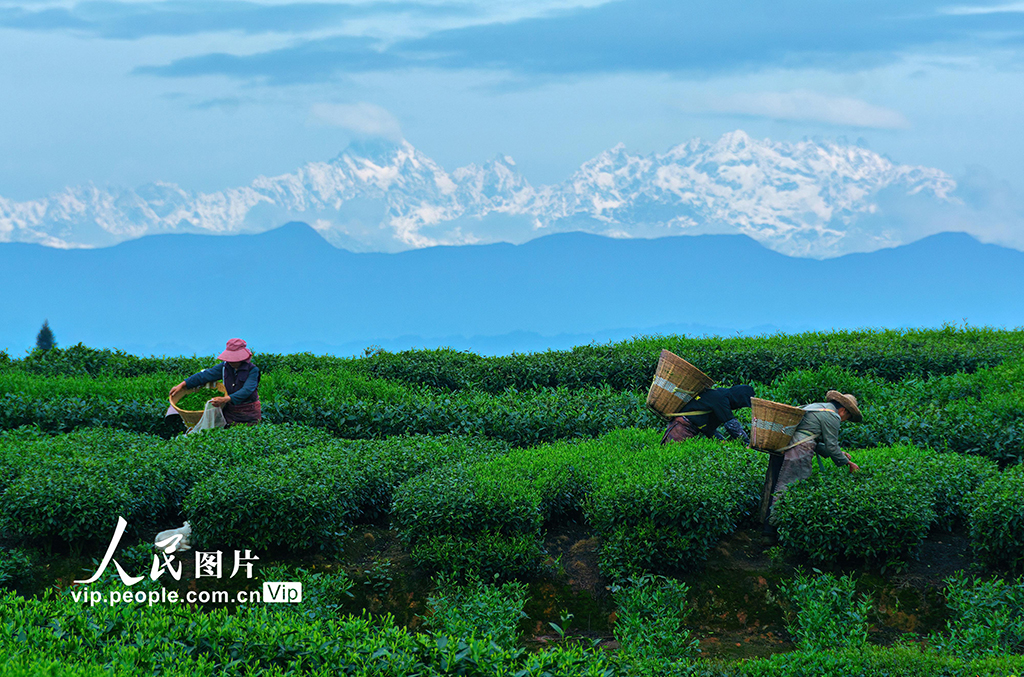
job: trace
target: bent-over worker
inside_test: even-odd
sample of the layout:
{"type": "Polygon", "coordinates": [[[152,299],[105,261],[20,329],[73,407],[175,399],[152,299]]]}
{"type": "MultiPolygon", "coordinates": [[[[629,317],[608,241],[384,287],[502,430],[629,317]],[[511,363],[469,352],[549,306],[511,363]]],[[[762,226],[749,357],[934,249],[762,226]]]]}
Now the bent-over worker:
{"type": "Polygon", "coordinates": [[[733,412],[738,409],[750,407],[754,389],[748,385],[740,385],[728,388],[707,389],[688,402],[681,410],[681,415],[676,417],[670,422],[662,440],[662,444],[672,441],[681,441],[699,435],[721,439],[726,439],[718,431],[719,426],[723,426],[731,439],[740,439],[748,443],[747,434],[733,412]]]}
{"type": "Polygon", "coordinates": [[[194,389],[208,383],[222,381],[228,396],[213,397],[208,401],[221,409],[228,426],[238,423],[254,424],[261,420],[261,408],[258,392],[260,376],[258,367],[251,362],[252,354],[244,340],[235,338],[227,341],[226,348],[218,357],[221,364],[196,373],[172,388],[170,392],[171,396],[183,389],[194,389]]]}
{"type": "Polygon", "coordinates": [[[773,453],[770,458],[761,505],[760,516],[767,532],[772,530],[769,525],[771,509],[777,498],[791,483],[811,477],[812,462],[815,455],[830,458],[836,466],[847,466],[851,473],[858,471],[859,467],[853,463],[850,455],[839,448],[838,437],[840,425],[844,421],[861,422],[863,418],[856,399],[853,395],[830,390],[826,394],[827,402],[810,404],[802,407],[806,412],[795,430],[792,443],[781,455],[773,453]]]}

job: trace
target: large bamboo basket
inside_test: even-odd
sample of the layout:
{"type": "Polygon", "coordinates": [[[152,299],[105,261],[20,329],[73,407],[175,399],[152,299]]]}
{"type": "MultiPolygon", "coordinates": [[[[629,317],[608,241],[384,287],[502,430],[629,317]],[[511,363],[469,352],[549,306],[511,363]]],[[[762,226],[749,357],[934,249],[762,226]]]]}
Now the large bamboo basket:
{"type": "Polygon", "coordinates": [[[184,389],[175,395],[169,397],[170,404],[178,413],[188,427],[195,426],[199,421],[203,415],[203,411],[193,411],[181,409],[177,406],[177,402],[187,395],[202,389],[215,389],[219,391],[222,396],[227,395],[226,390],[222,382],[218,381],[214,383],[209,383],[194,389],[184,389]]]}
{"type": "Polygon", "coordinates": [[[750,446],[755,449],[768,452],[775,452],[789,445],[797,427],[803,418],[805,411],[797,407],[757,398],[751,398],[752,420],[750,440],[750,446]]]}
{"type": "Polygon", "coordinates": [[[647,406],[667,421],[679,415],[683,407],[695,396],[714,384],[713,380],[691,364],[667,350],[662,350],[660,356],[655,375],[647,396],[647,406]]]}

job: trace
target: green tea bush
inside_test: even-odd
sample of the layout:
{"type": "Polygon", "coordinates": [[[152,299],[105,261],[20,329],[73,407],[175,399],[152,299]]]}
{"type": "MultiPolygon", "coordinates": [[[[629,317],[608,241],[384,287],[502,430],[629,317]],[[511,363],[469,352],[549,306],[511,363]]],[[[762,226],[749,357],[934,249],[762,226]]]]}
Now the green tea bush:
{"type": "Polygon", "coordinates": [[[10,368],[31,374],[53,376],[135,376],[166,372],[177,372],[194,373],[210,365],[211,358],[142,358],[117,350],[91,348],[81,343],[65,348],[56,347],[47,351],[34,351],[24,358],[11,362],[10,368]]]}
{"type": "Polygon", "coordinates": [[[169,441],[153,436],[106,428],[84,429],[59,436],[9,435],[0,441],[0,487],[4,501],[0,508],[0,528],[16,539],[37,541],[49,546],[60,542],[89,552],[109,541],[118,514],[129,522],[128,537],[150,539],[157,531],[182,524],[181,506],[186,495],[199,480],[229,466],[240,466],[264,454],[283,454],[332,438],[323,431],[287,425],[280,426],[260,425],[210,431],[169,441]],[[27,442],[16,441],[14,437],[26,437],[27,442]]]}
{"type": "MultiPolygon", "coordinates": [[[[435,392],[345,374],[268,376],[260,383],[263,420],[270,423],[295,423],[326,430],[334,436],[353,439],[378,438],[406,434],[440,434],[482,435],[523,447],[560,439],[593,437],[621,427],[659,426],[656,416],[646,409],[642,395],[630,392],[618,392],[606,386],[576,391],[561,389],[541,389],[524,392],[511,390],[495,395],[471,390],[440,398],[435,392]],[[332,380],[345,382],[347,390],[331,389],[332,380]]],[[[146,377],[152,384],[120,378],[107,380],[32,377],[21,372],[0,373],[0,430],[35,424],[48,433],[67,432],[78,428],[108,426],[169,437],[181,431],[181,424],[164,422],[168,384],[166,377],[146,377]],[[26,390],[14,381],[25,381],[33,387],[26,390]],[[128,388],[136,392],[103,392],[128,388]]]]}
{"type": "Polygon", "coordinates": [[[35,426],[23,426],[12,430],[0,432],[0,494],[16,478],[20,475],[24,467],[31,464],[40,453],[44,453],[46,447],[39,442],[44,442],[51,437],[35,426]]]}
{"type": "Polygon", "coordinates": [[[613,595],[618,608],[615,624],[615,635],[620,645],[617,660],[625,669],[626,674],[641,676],[652,675],[690,675],[692,670],[691,660],[696,657],[698,644],[684,624],[691,611],[686,602],[688,587],[684,583],[663,577],[641,576],[620,586],[612,586],[613,595]]]}
{"type": "Polygon", "coordinates": [[[32,448],[33,460],[19,468],[17,476],[10,480],[0,497],[0,532],[15,540],[37,543],[49,548],[59,544],[85,553],[104,548],[110,541],[119,514],[128,520],[128,538],[149,538],[177,518],[178,511],[172,500],[171,479],[168,471],[153,462],[153,450],[150,439],[132,433],[99,429],[37,442],[32,448]]]}
{"type": "MultiPolygon", "coordinates": [[[[847,331],[733,338],[688,338],[677,336],[648,336],[613,344],[580,346],[566,351],[550,351],[488,358],[449,349],[395,352],[380,351],[364,360],[301,353],[288,355],[257,353],[253,358],[263,374],[347,370],[445,390],[478,389],[496,393],[510,387],[521,390],[533,387],[589,387],[607,382],[617,389],[642,391],[649,385],[660,350],[664,347],[687,359],[720,381],[768,383],[785,372],[831,365],[894,382],[909,377],[969,372],[996,365],[1015,354],[1023,342],[1020,332],[948,326],[939,329],[847,331]]],[[[164,373],[186,376],[217,363],[216,357],[138,357],[122,351],[90,348],[80,344],[14,359],[0,357],[0,368],[40,375],[83,376],[135,376],[164,373]]]]}
{"type": "Polygon", "coordinates": [[[945,595],[951,614],[945,635],[933,634],[929,642],[938,652],[966,659],[971,659],[986,656],[996,656],[1012,652],[1024,645],[1024,579],[1019,578],[1015,581],[996,579],[986,581],[971,577],[966,577],[961,573],[945,580],[945,595]]]}
{"type": "Polygon", "coordinates": [[[798,649],[814,652],[832,649],[860,649],[867,643],[868,619],[872,606],[870,599],[863,595],[857,600],[855,592],[855,583],[850,575],[840,577],[816,571],[817,576],[809,576],[800,571],[791,581],[783,583],[782,592],[795,608],[792,622],[787,625],[787,629],[794,638],[798,649]]]}
{"type": "Polygon", "coordinates": [[[486,531],[467,536],[443,535],[428,535],[419,539],[410,551],[413,562],[418,566],[432,572],[450,573],[459,576],[476,575],[486,578],[497,577],[504,580],[515,578],[530,578],[541,572],[544,566],[544,555],[539,538],[534,534],[505,534],[486,531]]]}
{"type": "MultiPolygon", "coordinates": [[[[387,440],[327,441],[324,432],[298,426],[262,426],[233,428],[204,439],[206,431],[178,447],[176,441],[167,443],[168,453],[184,449],[192,454],[181,454],[182,466],[196,468],[198,460],[210,459],[206,466],[215,470],[204,474],[184,501],[185,511],[200,542],[301,551],[332,548],[356,521],[375,519],[390,512],[395,486],[437,466],[491,457],[505,452],[504,444],[485,439],[448,436],[438,438],[402,437],[387,440]],[[252,454],[257,448],[263,456],[254,458],[252,454]]],[[[413,501],[412,505],[422,520],[427,513],[413,501]]],[[[501,489],[495,487],[492,497],[502,501],[501,489]]],[[[451,521],[451,517],[438,512],[433,516],[451,521]]]]}
{"type": "Polygon", "coordinates": [[[197,482],[225,468],[233,466],[243,466],[265,457],[284,455],[334,439],[325,431],[299,425],[262,423],[254,426],[239,425],[228,428],[207,430],[189,435],[180,435],[154,449],[154,462],[167,470],[174,480],[174,500],[180,505],[188,493],[197,482]]]}
{"type": "Polygon", "coordinates": [[[826,401],[826,393],[831,390],[855,394],[866,418],[870,418],[869,413],[873,405],[883,399],[888,389],[885,384],[869,377],[859,376],[841,367],[830,365],[816,369],[791,371],[776,379],[764,393],[767,399],[798,406],[810,403],[826,401]]]}
{"type": "MultiPolygon", "coordinates": [[[[90,348],[80,343],[66,348],[57,347],[45,352],[34,351],[25,357],[17,360],[4,359],[0,355],[0,365],[8,370],[21,371],[36,375],[59,376],[119,377],[134,377],[156,374],[173,374],[180,381],[185,377],[217,364],[217,358],[212,356],[140,357],[118,350],[90,348]]],[[[295,373],[326,369],[356,369],[356,359],[327,356],[318,356],[308,353],[289,354],[255,353],[253,359],[264,375],[280,372],[295,373]]]]}
{"type": "MultiPolygon", "coordinates": [[[[659,428],[663,425],[643,404],[661,345],[676,350],[722,382],[752,382],[760,396],[799,404],[822,399],[827,388],[836,387],[860,395],[867,418],[863,424],[844,426],[839,436],[843,447],[860,448],[888,444],[908,444],[989,457],[1007,466],[1024,461],[1024,393],[1018,393],[1024,362],[1018,355],[1024,333],[947,328],[938,331],[854,332],[716,340],[672,337],[645,338],[607,346],[583,346],[572,350],[492,358],[451,351],[412,351],[398,355],[382,353],[358,361],[306,355],[262,356],[261,398],[266,422],[305,424],[348,439],[378,439],[405,433],[483,435],[521,447],[559,440],[592,438],[622,427],[659,428]]],[[[179,429],[161,419],[169,386],[212,360],[174,362],[175,358],[153,358],[164,370],[137,365],[123,372],[106,368],[41,370],[16,360],[0,371],[0,430],[33,423],[52,433],[93,426],[117,427],[169,437],[179,429]]]]}
{"type": "Polygon", "coordinates": [[[45,434],[36,426],[24,426],[0,436],[0,458],[15,466],[23,468],[30,467],[41,460],[82,458],[116,460],[132,455],[143,458],[163,442],[156,436],[109,428],[88,428],[65,434],[53,436],[45,434]]]}
{"type": "Polygon", "coordinates": [[[199,547],[223,546],[271,551],[302,552],[312,550],[334,551],[358,512],[360,498],[348,492],[349,468],[337,465],[336,458],[324,453],[306,450],[257,459],[246,465],[227,466],[197,483],[184,501],[184,512],[193,529],[193,539],[199,547]]]}
{"type": "MultiPolygon", "coordinates": [[[[68,665],[58,660],[34,658],[29,656],[18,656],[10,658],[6,663],[0,663],[0,677],[128,677],[133,674],[132,668],[112,666],[109,667],[97,664],[78,664],[68,665]]],[[[164,674],[183,675],[183,671],[175,671],[164,674]]]]}
{"type": "Polygon", "coordinates": [[[498,585],[485,583],[475,576],[462,583],[447,576],[439,576],[434,592],[428,597],[427,604],[430,613],[425,619],[426,627],[435,634],[461,638],[486,639],[505,649],[512,649],[519,643],[519,622],[527,616],[523,611],[527,598],[528,590],[525,584],[513,581],[498,585]]]}
{"type": "Polygon", "coordinates": [[[618,459],[618,463],[596,478],[593,493],[586,503],[585,516],[603,540],[600,559],[602,570],[612,578],[623,578],[646,572],[656,573],[682,570],[701,562],[713,546],[756,511],[764,472],[764,455],[733,445],[697,439],[664,447],[653,445],[642,452],[618,459]]]}
{"type": "Polygon", "coordinates": [[[474,474],[495,479],[514,478],[516,482],[531,486],[540,497],[539,507],[543,524],[548,525],[559,520],[579,518],[585,500],[592,491],[594,477],[602,468],[615,464],[615,458],[621,451],[620,441],[627,432],[617,431],[592,441],[559,442],[528,449],[521,449],[473,468],[474,474]]]}
{"type": "MultiPolygon", "coordinates": [[[[792,484],[775,502],[772,519],[779,529],[780,543],[804,553],[815,562],[833,562],[845,558],[857,558],[883,564],[912,553],[939,519],[936,507],[945,487],[955,483],[955,478],[936,478],[917,453],[909,460],[895,459],[882,451],[877,469],[867,461],[861,471],[851,476],[845,468],[833,468],[829,462],[825,472],[814,472],[809,479],[792,484]]],[[[961,478],[963,486],[969,486],[977,477],[966,471],[961,478]]]]}
{"type": "Polygon", "coordinates": [[[936,524],[948,530],[953,530],[964,525],[969,507],[968,496],[987,480],[999,474],[996,462],[986,458],[949,453],[941,453],[908,445],[888,446],[854,452],[854,460],[864,470],[874,473],[898,473],[922,493],[930,496],[936,515],[936,524]]]}
{"type": "Polygon", "coordinates": [[[355,586],[353,579],[343,571],[324,571],[312,572],[300,567],[278,564],[260,565],[258,577],[265,581],[296,581],[302,583],[302,602],[290,609],[297,615],[301,615],[314,622],[318,619],[335,617],[342,613],[345,608],[350,608],[355,595],[351,592],[355,586]]]}
{"type": "Polygon", "coordinates": [[[506,537],[521,536],[540,541],[542,527],[570,516],[589,522],[604,540],[602,565],[613,577],[688,566],[703,559],[709,549],[756,509],[764,466],[763,455],[710,440],[697,440],[661,447],[658,432],[621,430],[591,441],[564,442],[511,452],[479,463],[445,466],[415,477],[397,488],[391,519],[405,542],[433,562],[439,551],[477,553],[476,538],[482,532],[506,537]],[[430,538],[430,547],[415,549],[424,538],[430,538]]]}
{"type": "Polygon", "coordinates": [[[525,677],[611,677],[611,667],[604,653],[579,649],[548,649],[529,655],[519,649],[503,649],[489,640],[410,633],[389,615],[374,618],[328,615],[309,617],[299,605],[244,605],[232,613],[226,609],[200,610],[181,605],[156,605],[150,608],[122,605],[83,606],[66,594],[47,594],[41,599],[28,600],[0,591],[0,607],[4,613],[5,630],[0,636],[1,671],[10,670],[10,664],[29,673],[83,676],[104,675],[162,674],[180,677],[241,677],[245,675],[376,675],[396,677],[487,676],[513,674],[525,677]]]}
{"type": "Polygon", "coordinates": [[[540,497],[536,490],[521,478],[516,476],[496,476],[477,471],[476,467],[459,464],[436,469],[405,482],[396,490],[392,514],[393,523],[405,544],[414,545],[423,537],[438,535],[468,536],[481,532],[491,532],[508,536],[524,534],[539,537],[541,524],[540,497]]]}
{"type": "Polygon", "coordinates": [[[396,487],[407,480],[430,470],[458,463],[468,463],[485,460],[507,453],[508,446],[503,442],[486,438],[448,435],[434,436],[413,435],[393,437],[383,440],[338,440],[318,445],[317,449],[326,451],[357,471],[358,479],[353,478],[352,490],[358,491],[361,497],[360,516],[364,519],[372,520],[390,513],[396,487]]]}
{"type": "Polygon", "coordinates": [[[799,651],[776,654],[768,658],[746,660],[734,666],[722,666],[715,672],[723,677],[811,677],[855,675],[861,677],[1012,677],[1024,674],[1024,656],[1005,655],[1000,657],[967,661],[952,656],[929,654],[913,647],[876,647],[868,645],[858,649],[853,649],[807,652],[799,651]]]}
{"type": "Polygon", "coordinates": [[[432,391],[401,389],[388,385],[394,393],[385,399],[352,397],[327,399],[302,397],[294,399],[266,399],[263,405],[264,419],[274,422],[297,422],[328,430],[335,436],[346,438],[378,438],[403,434],[438,435],[442,434],[479,435],[501,440],[515,446],[529,446],[558,439],[594,437],[621,427],[657,425],[656,417],[648,411],[642,397],[635,393],[617,392],[607,386],[576,391],[561,389],[540,389],[523,392],[508,389],[498,394],[470,391],[441,396],[432,391]]]}
{"type": "Polygon", "coordinates": [[[361,366],[379,377],[446,390],[481,390],[497,394],[510,387],[519,390],[566,387],[570,389],[589,388],[606,383],[617,390],[644,391],[649,387],[661,349],[666,348],[694,364],[721,383],[769,383],[788,372],[836,366],[857,375],[893,381],[976,370],[997,365],[1016,354],[1024,341],[1020,332],[946,327],[936,330],[849,331],[735,338],[687,338],[676,336],[641,337],[614,344],[580,346],[569,350],[485,358],[447,349],[433,351],[418,350],[395,353],[382,352],[362,361],[361,366]]]}
{"type": "Polygon", "coordinates": [[[31,585],[35,576],[35,564],[31,555],[26,551],[16,548],[8,548],[0,546],[0,588],[14,589],[31,585]]]}
{"type": "Polygon", "coordinates": [[[37,425],[45,431],[51,433],[69,432],[78,428],[93,427],[113,427],[168,437],[178,431],[165,421],[166,399],[162,403],[153,399],[139,400],[108,400],[97,397],[56,397],[34,398],[20,393],[0,393],[0,429],[11,429],[27,425],[37,425]]]}
{"type": "Polygon", "coordinates": [[[990,478],[970,496],[967,522],[973,547],[979,559],[992,566],[1006,566],[1017,569],[1024,565],[1024,502],[1021,498],[1024,494],[1024,465],[1018,465],[990,478]]]}

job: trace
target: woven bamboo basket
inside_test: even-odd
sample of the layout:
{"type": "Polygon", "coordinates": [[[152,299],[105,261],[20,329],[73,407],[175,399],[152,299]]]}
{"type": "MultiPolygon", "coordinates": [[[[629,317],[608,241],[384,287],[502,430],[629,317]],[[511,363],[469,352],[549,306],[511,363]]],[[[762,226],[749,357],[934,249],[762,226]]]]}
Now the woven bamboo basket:
{"type": "Polygon", "coordinates": [[[662,350],[654,377],[647,396],[647,406],[664,419],[670,420],[679,414],[684,406],[695,396],[714,384],[713,380],[691,364],[667,350],[662,350]]]}
{"type": "Polygon", "coordinates": [[[218,382],[206,384],[195,389],[184,389],[175,395],[169,397],[170,404],[178,413],[188,427],[196,425],[203,415],[203,411],[193,411],[182,409],[177,406],[177,402],[187,395],[202,389],[215,389],[219,391],[222,396],[227,394],[223,382],[217,381],[218,382]]]}
{"type": "Polygon", "coordinates": [[[750,440],[750,446],[755,449],[768,452],[774,452],[783,448],[790,444],[796,429],[805,414],[804,410],[797,407],[757,398],[751,398],[752,420],[750,440]]]}

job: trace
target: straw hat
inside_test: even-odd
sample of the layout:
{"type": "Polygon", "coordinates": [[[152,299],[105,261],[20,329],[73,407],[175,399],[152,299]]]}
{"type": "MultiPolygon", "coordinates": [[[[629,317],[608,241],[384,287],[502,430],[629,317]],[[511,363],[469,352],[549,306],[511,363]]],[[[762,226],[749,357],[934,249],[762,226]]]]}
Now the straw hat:
{"type": "Polygon", "coordinates": [[[861,422],[863,418],[856,399],[852,394],[844,394],[834,390],[829,390],[826,395],[826,399],[830,401],[834,401],[839,403],[849,412],[851,421],[856,422],[861,422]]]}
{"type": "Polygon", "coordinates": [[[218,359],[227,362],[240,362],[250,359],[252,352],[248,349],[245,340],[234,338],[227,341],[226,348],[218,357],[218,359]]]}

